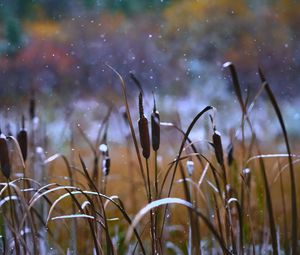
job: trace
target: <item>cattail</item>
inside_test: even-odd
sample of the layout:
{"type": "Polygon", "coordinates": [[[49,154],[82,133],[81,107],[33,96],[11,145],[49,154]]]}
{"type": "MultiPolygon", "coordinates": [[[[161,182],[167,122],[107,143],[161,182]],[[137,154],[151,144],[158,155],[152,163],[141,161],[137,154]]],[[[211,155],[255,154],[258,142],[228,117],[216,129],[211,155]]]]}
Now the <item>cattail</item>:
{"type": "Polygon", "coordinates": [[[35,116],[35,107],[36,109],[35,99],[33,96],[30,100],[29,111],[29,115],[31,120],[33,120],[35,116]]]}
{"type": "Polygon", "coordinates": [[[157,151],[159,149],[160,143],[160,117],[159,113],[156,108],[156,103],[154,95],[153,96],[154,103],[153,107],[153,111],[151,115],[151,121],[152,139],[152,147],[154,151],[157,151]]]}
{"type": "Polygon", "coordinates": [[[244,181],[249,188],[251,181],[251,170],[248,168],[246,168],[242,170],[243,176],[244,181]]]}
{"type": "Polygon", "coordinates": [[[234,160],[233,154],[234,152],[234,148],[232,143],[230,143],[227,149],[227,161],[229,166],[231,166],[234,160]]]}
{"type": "MultiPolygon", "coordinates": [[[[104,176],[107,176],[109,174],[110,170],[110,161],[112,160],[110,160],[108,147],[106,143],[102,143],[101,145],[100,143],[99,149],[103,157],[102,164],[102,171],[104,176]]],[[[104,140],[106,140],[105,138],[104,140]]]]}
{"type": "Polygon", "coordinates": [[[215,153],[217,160],[220,165],[222,165],[224,164],[223,155],[223,150],[221,138],[221,134],[214,128],[214,133],[212,139],[213,139],[213,143],[215,151],[215,153]]]}
{"type": "Polygon", "coordinates": [[[46,159],[45,151],[44,150],[41,146],[37,146],[35,151],[37,158],[38,161],[40,162],[44,162],[46,159]]]}
{"type": "Polygon", "coordinates": [[[192,175],[194,171],[194,162],[190,159],[188,159],[186,163],[187,171],[190,177],[191,175],[192,177],[192,175]]]}
{"type": "Polygon", "coordinates": [[[145,158],[148,159],[150,156],[150,142],[148,126],[148,121],[146,117],[144,116],[143,103],[143,97],[142,92],[140,92],[139,97],[139,110],[140,118],[138,122],[139,133],[140,137],[140,141],[142,149],[142,153],[145,158]]]}
{"type": "Polygon", "coordinates": [[[24,162],[26,161],[27,155],[27,131],[25,129],[25,120],[23,115],[22,117],[22,127],[18,134],[17,135],[17,140],[19,144],[21,151],[24,162]]]}
{"type": "Polygon", "coordinates": [[[111,161],[109,156],[107,154],[102,161],[102,171],[104,176],[108,176],[108,175],[110,171],[110,163],[111,161]]]}
{"type": "Polygon", "coordinates": [[[10,176],[11,171],[9,155],[8,146],[7,141],[5,135],[1,133],[0,136],[0,164],[3,175],[7,178],[11,177],[10,176]]]}

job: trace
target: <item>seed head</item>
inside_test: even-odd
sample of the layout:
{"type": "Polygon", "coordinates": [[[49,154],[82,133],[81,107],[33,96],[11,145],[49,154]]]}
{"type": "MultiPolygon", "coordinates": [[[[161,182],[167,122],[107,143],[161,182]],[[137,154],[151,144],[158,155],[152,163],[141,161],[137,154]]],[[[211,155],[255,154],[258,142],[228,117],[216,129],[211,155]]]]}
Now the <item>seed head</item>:
{"type": "Polygon", "coordinates": [[[17,140],[19,144],[21,151],[24,162],[26,161],[27,155],[27,147],[28,149],[27,140],[27,131],[25,129],[25,120],[23,115],[22,117],[22,128],[17,135],[17,140]]]}
{"type": "Polygon", "coordinates": [[[234,160],[233,154],[234,152],[234,148],[232,143],[230,143],[227,149],[227,157],[228,165],[231,166],[234,160]]]}
{"type": "Polygon", "coordinates": [[[214,128],[214,133],[212,139],[213,139],[213,143],[215,151],[215,155],[217,160],[220,165],[222,165],[224,164],[223,155],[223,150],[221,138],[221,134],[217,131],[214,128]]]}
{"type": "Polygon", "coordinates": [[[151,122],[152,140],[152,147],[154,151],[157,151],[159,149],[160,143],[160,117],[159,113],[156,109],[156,104],[155,99],[153,94],[154,103],[153,110],[153,111],[151,115],[151,122]]]}
{"type": "Polygon", "coordinates": [[[243,168],[243,172],[242,170],[244,180],[247,186],[250,186],[251,180],[251,169],[249,168],[245,168],[244,170],[243,168]]]}
{"type": "Polygon", "coordinates": [[[5,136],[6,135],[0,134],[0,162],[1,170],[3,174],[6,178],[9,178],[11,173],[11,168],[9,156],[7,140],[5,136]]]}
{"type": "Polygon", "coordinates": [[[148,121],[146,117],[144,116],[143,103],[143,99],[142,92],[140,92],[139,97],[139,110],[140,118],[138,122],[139,133],[140,137],[140,141],[142,149],[142,153],[145,158],[148,159],[150,156],[150,142],[148,126],[148,121]]]}
{"type": "Polygon", "coordinates": [[[187,171],[190,177],[191,175],[192,177],[192,175],[194,171],[194,162],[190,159],[188,159],[186,163],[187,171]]]}
{"type": "Polygon", "coordinates": [[[108,175],[110,171],[110,163],[111,161],[109,156],[105,156],[102,162],[102,171],[104,176],[108,176],[108,175]]]}

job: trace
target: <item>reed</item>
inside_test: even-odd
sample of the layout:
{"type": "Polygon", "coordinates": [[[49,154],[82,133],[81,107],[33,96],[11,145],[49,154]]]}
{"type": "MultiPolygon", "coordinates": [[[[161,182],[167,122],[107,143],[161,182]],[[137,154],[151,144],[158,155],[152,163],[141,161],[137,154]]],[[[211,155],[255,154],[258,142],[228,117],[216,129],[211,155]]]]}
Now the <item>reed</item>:
{"type": "Polygon", "coordinates": [[[152,147],[153,151],[158,151],[158,150],[160,146],[160,115],[158,111],[157,110],[156,105],[156,101],[153,93],[153,110],[151,116],[151,120],[152,142],[152,147]]]}
{"type": "Polygon", "coordinates": [[[10,178],[11,172],[11,163],[10,161],[8,148],[7,139],[5,135],[0,131],[0,162],[1,170],[4,176],[8,179],[10,178]]]}
{"type": "Polygon", "coordinates": [[[148,121],[144,114],[143,101],[143,95],[141,91],[139,94],[139,117],[140,117],[138,121],[139,134],[141,147],[142,147],[142,154],[146,160],[147,159],[150,157],[150,139],[149,134],[148,121]]]}
{"type": "Polygon", "coordinates": [[[22,155],[24,162],[26,161],[27,157],[28,144],[27,135],[27,131],[25,129],[25,118],[26,117],[22,116],[22,127],[20,131],[18,132],[17,136],[17,140],[19,144],[22,154],[22,155]]]}
{"type": "MultiPolygon", "coordinates": [[[[52,154],[51,139],[46,152],[44,146],[44,132],[33,124],[37,121],[36,102],[38,95],[33,95],[29,103],[29,133],[25,127],[25,116],[15,138],[1,133],[0,138],[0,165],[4,181],[0,183],[0,249],[3,254],[122,254],[237,254],[297,254],[299,250],[298,240],[297,189],[300,155],[292,151],[294,141],[289,139],[283,114],[269,84],[260,68],[261,85],[256,93],[245,95],[239,82],[235,66],[230,61],[223,65],[229,69],[235,94],[240,107],[241,120],[235,129],[228,132],[221,123],[218,127],[222,134],[216,128],[215,121],[218,117],[213,106],[208,106],[199,111],[189,122],[186,129],[169,121],[168,109],[159,109],[153,93],[150,125],[143,105],[148,92],[133,73],[128,76],[139,89],[138,104],[130,110],[124,79],[116,70],[108,66],[120,78],[125,108],[121,113],[114,110],[120,106],[109,103],[99,122],[99,127],[93,135],[79,125],[68,144],[71,149],[70,157],[60,153],[52,154]],[[264,90],[273,107],[282,131],[282,139],[285,143],[286,153],[271,154],[261,150],[265,144],[257,136],[253,127],[251,111],[264,90]],[[118,126],[112,128],[112,119],[118,123],[120,119],[130,127],[125,132],[125,140],[118,141],[110,137],[118,126]],[[193,140],[192,132],[197,130],[197,124],[208,128],[203,136],[193,140]],[[132,121],[131,114],[135,110],[138,122],[132,121]],[[226,134],[230,139],[226,147],[226,134]],[[209,119],[203,117],[212,112],[209,119]],[[140,133],[137,139],[136,130],[140,133]]],[[[271,150],[277,149],[277,142],[274,138],[271,150]]],[[[75,126],[73,121],[66,126],[75,126]]]]}
{"type": "Polygon", "coordinates": [[[224,163],[223,149],[222,145],[221,136],[220,132],[217,131],[215,127],[214,126],[214,130],[212,138],[213,143],[214,147],[215,155],[217,160],[220,165],[223,165],[224,163]]]}
{"type": "Polygon", "coordinates": [[[259,73],[261,80],[265,85],[264,87],[271,102],[274,109],[282,130],[283,136],[285,143],[288,155],[289,168],[291,188],[291,204],[292,208],[291,213],[291,226],[292,232],[290,237],[291,241],[292,254],[297,254],[298,252],[298,227],[297,200],[296,185],[294,169],[294,165],[292,161],[292,155],[290,147],[290,144],[284,121],[279,107],[275,97],[269,85],[266,81],[265,77],[261,69],[259,67],[259,73]]]}

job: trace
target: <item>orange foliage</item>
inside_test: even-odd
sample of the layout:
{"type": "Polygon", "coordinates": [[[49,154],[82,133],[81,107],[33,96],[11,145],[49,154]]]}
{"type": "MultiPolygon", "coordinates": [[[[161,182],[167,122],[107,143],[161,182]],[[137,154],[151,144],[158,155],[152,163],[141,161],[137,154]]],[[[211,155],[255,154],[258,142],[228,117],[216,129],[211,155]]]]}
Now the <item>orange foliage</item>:
{"type": "Polygon", "coordinates": [[[33,39],[20,53],[11,58],[4,57],[0,59],[0,68],[3,70],[11,68],[20,68],[25,67],[33,71],[37,70],[46,66],[52,66],[57,72],[62,74],[68,71],[73,64],[74,66],[74,60],[70,57],[68,53],[68,49],[62,45],[53,42],[48,40],[33,39]]]}
{"type": "Polygon", "coordinates": [[[24,26],[24,28],[26,32],[29,36],[46,39],[50,39],[52,38],[65,40],[67,38],[66,37],[61,29],[59,23],[48,20],[41,20],[43,21],[33,22],[27,22],[24,26]]]}
{"type": "Polygon", "coordinates": [[[232,14],[243,17],[250,15],[246,4],[244,0],[239,1],[221,0],[203,0],[199,1],[197,0],[195,1],[178,1],[173,3],[170,7],[165,10],[164,15],[165,19],[170,25],[172,30],[175,30],[179,27],[183,29],[187,29],[194,24],[205,21],[209,18],[220,18],[217,16],[232,14]]]}
{"type": "Polygon", "coordinates": [[[299,17],[300,7],[300,3],[299,1],[291,0],[279,0],[276,6],[276,11],[280,20],[280,21],[286,24],[291,24],[295,25],[300,23],[299,17]]]}

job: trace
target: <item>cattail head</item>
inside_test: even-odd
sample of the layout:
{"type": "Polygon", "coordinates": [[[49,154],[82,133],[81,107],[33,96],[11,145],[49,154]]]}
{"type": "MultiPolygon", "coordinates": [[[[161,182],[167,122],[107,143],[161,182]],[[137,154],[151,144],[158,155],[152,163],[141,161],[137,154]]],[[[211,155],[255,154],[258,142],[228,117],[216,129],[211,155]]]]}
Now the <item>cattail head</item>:
{"type": "Polygon", "coordinates": [[[157,151],[159,149],[160,143],[160,117],[159,113],[156,108],[156,103],[154,95],[153,96],[154,102],[153,107],[153,111],[151,115],[151,121],[152,139],[152,147],[154,151],[157,151]]]}
{"type": "Polygon", "coordinates": [[[234,148],[232,143],[230,143],[227,149],[227,161],[229,166],[231,166],[234,160],[233,154],[234,152],[234,148]]]}
{"type": "Polygon", "coordinates": [[[27,147],[28,149],[27,140],[27,133],[25,129],[25,120],[23,115],[22,117],[22,128],[17,135],[17,140],[19,144],[21,151],[24,162],[26,161],[27,155],[27,147]]]}
{"type": "Polygon", "coordinates": [[[192,175],[194,171],[194,161],[193,163],[192,159],[188,159],[186,163],[187,173],[188,171],[189,176],[193,176],[192,175]]]}
{"type": "Polygon", "coordinates": [[[250,168],[246,168],[242,170],[243,176],[242,174],[244,181],[249,188],[251,181],[251,172],[250,168]]]}
{"type": "Polygon", "coordinates": [[[104,176],[108,176],[108,175],[110,171],[110,164],[111,160],[109,156],[110,155],[107,155],[103,158],[102,163],[102,171],[104,176]]]}
{"type": "Polygon", "coordinates": [[[143,97],[142,92],[140,92],[139,97],[139,112],[140,118],[138,122],[139,133],[140,137],[140,141],[142,149],[142,153],[143,155],[147,160],[150,156],[150,142],[148,126],[148,121],[146,117],[144,116],[143,103],[143,97]]]}
{"type": "Polygon", "coordinates": [[[9,178],[11,173],[11,167],[10,163],[8,146],[6,137],[0,132],[0,162],[1,170],[3,174],[6,178],[9,178]]]}
{"type": "Polygon", "coordinates": [[[102,171],[104,176],[107,176],[109,174],[110,170],[110,162],[111,160],[109,156],[109,152],[108,147],[106,143],[102,143],[99,147],[99,149],[101,153],[103,158],[102,163],[102,171]]]}
{"type": "Polygon", "coordinates": [[[35,151],[36,157],[37,155],[37,160],[40,162],[44,162],[46,158],[45,152],[43,148],[41,146],[37,146],[35,151]]]}
{"type": "Polygon", "coordinates": [[[223,154],[223,150],[221,138],[221,134],[214,128],[214,132],[212,138],[215,151],[215,155],[217,160],[220,165],[223,165],[224,163],[223,154]]]}

